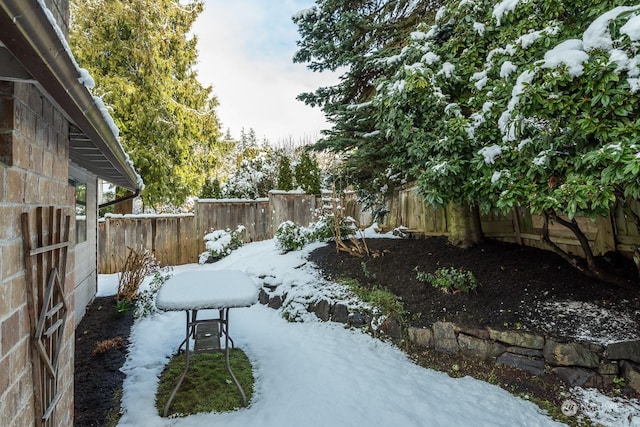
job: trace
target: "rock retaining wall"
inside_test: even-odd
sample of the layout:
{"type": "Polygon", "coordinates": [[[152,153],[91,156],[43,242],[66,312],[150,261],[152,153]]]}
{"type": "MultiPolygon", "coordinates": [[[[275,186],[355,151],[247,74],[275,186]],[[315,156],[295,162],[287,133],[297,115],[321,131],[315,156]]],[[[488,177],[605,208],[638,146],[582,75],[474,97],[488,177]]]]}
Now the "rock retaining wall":
{"type": "Polygon", "coordinates": [[[570,386],[578,386],[607,388],[613,386],[615,378],[624,378],[626,384],[640,393],[640,340],[620,342],[604,345],[586,342],[572,342],[528,331],[487,328],[464,327],[450,322],[437,322],[430,328],[421,328],[409,327],[407,333],[409,340],[418,345],[449,354],[462,354],[469,357],[487,360],[495,359],[497,363],[511,366],[539,376],[546,370],[551,370],[570,386]]]}

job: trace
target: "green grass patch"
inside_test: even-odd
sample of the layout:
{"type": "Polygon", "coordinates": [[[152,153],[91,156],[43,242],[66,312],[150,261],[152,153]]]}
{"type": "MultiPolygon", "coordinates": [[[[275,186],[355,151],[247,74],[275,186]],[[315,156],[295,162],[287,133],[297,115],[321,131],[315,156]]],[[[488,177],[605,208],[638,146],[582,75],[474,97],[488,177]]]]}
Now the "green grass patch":
{"type": "Polygon", "coordinates": [[[387,290],[378,286],[374,286],[370,288],[361,285],[356,279],[350,278],[345,278],[338,280],[338,282],[349,287],[360,300],[376,307],[383,313],[389,316],[394,316],[400,319],[406,314],[401,298],[387,290]]]}
{"type": "MultiPolygon", "coordinates": [[[[227,371],[223,352],[191,354],[188,372],[169,409],[169,416],[185,416],[197,413],[222,412],[232,411],[242,407],[242,400],[241,395],[227,371]]],[[[165,404],[182,373],[184,368],[184,353],[180,352],[172,357],[161,375],[156,395],[156,408],[161,416],[163,413],[165,404]]],[[[241,349],[230,349],[229,356],[231,369],[243,388],[249,404],[253,394],[254,378],[251,364],[245,353],[241,349]]]]}

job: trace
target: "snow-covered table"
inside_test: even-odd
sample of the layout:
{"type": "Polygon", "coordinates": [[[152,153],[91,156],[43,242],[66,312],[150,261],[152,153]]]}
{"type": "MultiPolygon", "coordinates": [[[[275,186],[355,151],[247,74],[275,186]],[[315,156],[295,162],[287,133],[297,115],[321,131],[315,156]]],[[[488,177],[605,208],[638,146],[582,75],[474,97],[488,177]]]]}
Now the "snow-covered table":
{"type": "Polygon", "coordinates": [[[229,340],[234,345],[229,336],[229,308],[247,307],[256,303],[258,299],[258,290],[253,281],[244,272],[233,270],[219,270],[215,271],[190,271],[177,274],[169,279],[161,286],[156,299],[157,308],[164,311],[186,311],[186,334],[185,339],[180,345],[179,349],[185,344],[185,366],[183,372],[167,402],[164,409],[164,416],[167,416],[170,405],[185,377],[189,367],[190,339],[194,340],[193,353],[217,351],[223,351],[225,355],[226,368],[241,394],[244,406],[246,406],[246,396],[243,389],[230,368],[229,361],[229,340]],[[198,310],[213,309],[218,311],[218,318],[197,319],[198,310]],[[220,344],[220,338],[224,335],[224,349],[220,344]]]}

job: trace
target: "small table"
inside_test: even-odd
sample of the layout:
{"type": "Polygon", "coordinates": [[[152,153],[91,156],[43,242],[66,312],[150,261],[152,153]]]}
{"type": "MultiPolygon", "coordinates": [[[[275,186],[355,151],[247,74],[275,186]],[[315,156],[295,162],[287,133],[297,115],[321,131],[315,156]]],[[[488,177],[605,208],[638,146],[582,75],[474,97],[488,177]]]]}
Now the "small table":
{"type": "Polygon", "coordinates": [[[194,339],[193,353],[219,351],[223,351],[225,355],[226,368],[241,394],[244,407],[247,403],[244,391],[233,373],[229,364],[229,340],[234,345],[229,336],[229,308],[247,307],[256,303],[258,299],[258,290],[255,284],[245,273],[235,270],[226,270],[204,271],[200,270],[180,273],[172,277],[161,286],[156,299],[157,308],[164,311],[186,311],[186,335],[178,350],[185,344],[185,365],[184,370],[169,398],[164,409],[164,416],[167,416],[170,405],[185,377],[189,367],[190,343],[190,338],[194,339]],[[197,319],[197,311],[205,309],[219,309],[219,318],[197,319]],[[224,333],[224,345],[221,349],[220,338],[224,333]]]}

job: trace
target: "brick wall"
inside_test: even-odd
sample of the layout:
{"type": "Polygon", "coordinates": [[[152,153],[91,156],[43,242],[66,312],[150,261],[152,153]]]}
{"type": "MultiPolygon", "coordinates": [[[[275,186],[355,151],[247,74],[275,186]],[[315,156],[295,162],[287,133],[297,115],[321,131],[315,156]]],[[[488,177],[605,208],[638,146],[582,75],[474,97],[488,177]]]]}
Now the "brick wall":
{"type": "MultiPolygon", "coordinates": [[[[4,427],[34,425],[34,401],[31,365],[31,351],[24,267],[22,234],[20,223],[21,214],[27,211],[31,216],[30,230],[36,230],[33,215],[36,207],[52,205],[63,210],[73,218],[74,198],[73,189],[68,184],[68,122],[40,92],[33,84],[0,81],[0,374],[0,425],[4,427]]],[[[73,299],[74,277],[73,247],[70,247],[67,265],[65,296],[69,309],[61,351],[59,370],[60,374],[59,389],[63,393],[56,410],[55,424],[61,426],[71,426],[73,421],[73,347],[74,338],[73,299]]]]}

